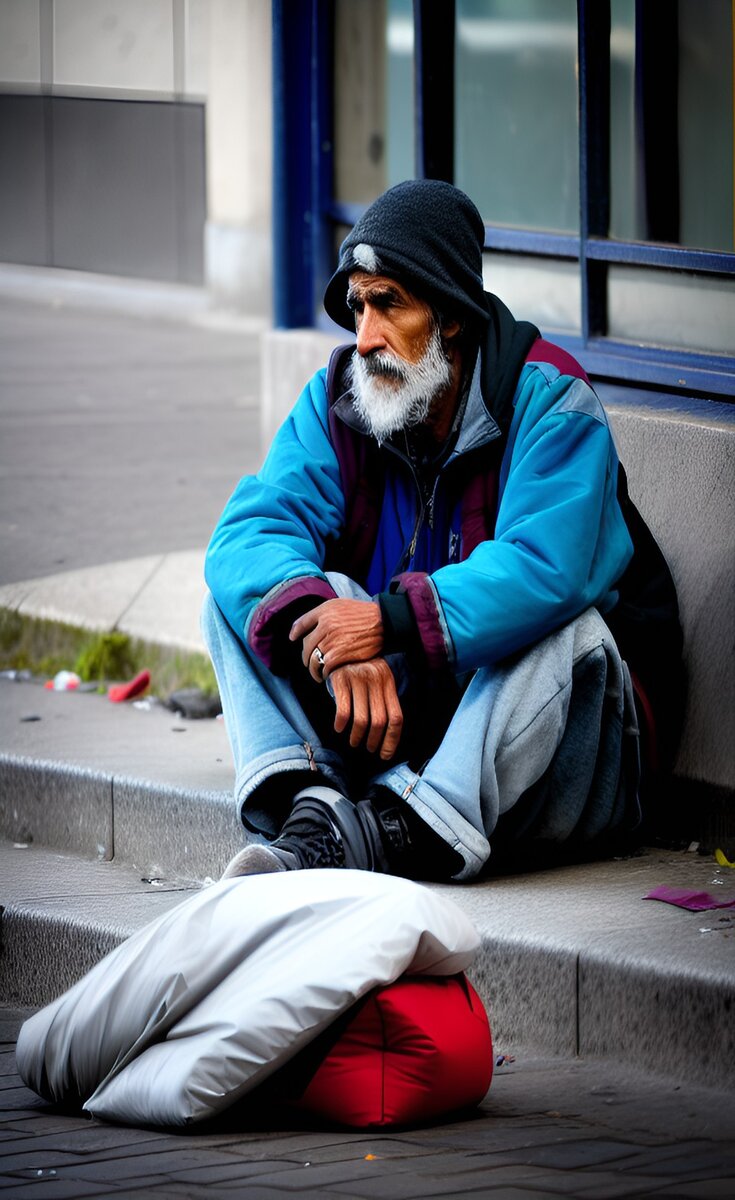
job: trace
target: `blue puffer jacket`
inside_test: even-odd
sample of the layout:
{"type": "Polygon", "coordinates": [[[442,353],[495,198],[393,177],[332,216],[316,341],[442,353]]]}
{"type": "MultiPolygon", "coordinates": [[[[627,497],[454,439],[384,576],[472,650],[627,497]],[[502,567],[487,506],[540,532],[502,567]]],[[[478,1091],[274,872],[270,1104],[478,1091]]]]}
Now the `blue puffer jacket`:
{"type": "Polygon", "coordinates": [[[285,627],[282,617],[333,595],[325,570],[340,569],[376,593],[386,592],[410,609],[428,667],[459,672],[487,665],[528,646],[593,605],[606,614],[617,604],[616,584],[632,557],[633,545],[618,499],[618,460],[604,410],[573,358],[539,339],[533,343],[516,379],[508,428],[503,430],[482,396],[480,357],[451,453],[444,460],[428,499],[417,486],[413,464],[398,442],[381,448],[362,431],[348,395],[341,391],[338,369],[315,374],[277,435],[261,472],[239,482],[212,537],[206,561],[206,581],[233,630],[269,665],[277,667],[277,642],[285,627]]]}

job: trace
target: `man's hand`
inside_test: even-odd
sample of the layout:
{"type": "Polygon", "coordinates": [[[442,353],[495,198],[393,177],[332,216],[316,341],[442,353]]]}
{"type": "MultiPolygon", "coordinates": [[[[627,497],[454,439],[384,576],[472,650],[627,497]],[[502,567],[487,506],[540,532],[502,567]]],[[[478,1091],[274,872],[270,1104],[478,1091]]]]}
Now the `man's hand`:
{"type": "Polygon", "coordinates": [[[379,603],[373,601],[344,598],[335,598],[322,603],[299,618],[292,627],[289,636],[291,641],[302,639],[302,661],[316,681],[324,680],[343,664],[367,662],[380,654],[383,646],[383,629],[379,603]],[[314,653],[317,646],[323,656],[323,664],[314,653]]]}
{"type": "Polygon", "coordinates": [[[378,752],[381,759],[387,761],[395,754],[400,740],[403,724],[403,715],[392,671],[384,658],[375,658],[368,662],[350,663],[336,668],[330,677],[336,705],[335,730],[342,733],[351,723],[349,741],[354,749],[365,741],[366,749],[372,753],[378,752]]]}

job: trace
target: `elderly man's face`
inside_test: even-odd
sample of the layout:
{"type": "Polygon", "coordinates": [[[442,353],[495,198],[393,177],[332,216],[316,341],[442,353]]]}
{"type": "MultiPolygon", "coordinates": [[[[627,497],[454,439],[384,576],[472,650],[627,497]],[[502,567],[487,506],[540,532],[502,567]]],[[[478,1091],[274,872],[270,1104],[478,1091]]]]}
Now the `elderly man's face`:
{"type": "Polygon", "coordinates": [[[358,353],[364,356],[376,350],[392,354],[411,364],[417,363],[424,353],[435,323],[432,311],[428,304],[411,293],[398,282],[387,277],[363,272],[356,272],[350,275],[347,301],[355,316],[358,353]]]}
{"type": "Polygon", "coordinates": [[[369,430],[379,441],[398,431],[424,423],[447,391],[451,380],[451,371],[435,316],[429,305],[391,278],[356,271],[349,278],[348,303],[355,314],[357,346],[351,365],[351,383],[355,405],[369,430]]]}

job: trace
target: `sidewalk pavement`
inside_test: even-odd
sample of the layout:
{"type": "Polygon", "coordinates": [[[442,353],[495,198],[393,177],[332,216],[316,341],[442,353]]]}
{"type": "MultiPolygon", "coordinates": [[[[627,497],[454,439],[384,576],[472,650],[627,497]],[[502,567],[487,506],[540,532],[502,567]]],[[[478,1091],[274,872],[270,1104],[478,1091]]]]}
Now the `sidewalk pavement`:
{"type": "Polygon", "coordinates": [[[95,631],[117,630],[140,640],[205,653],[199,626],[199,615],[205,592],[203,570],[205,553],[202,549],[141,557],[0,586],[0,606],[15,610],[24,615],[56,621],[95,631]]]}
{"type": "MultiPolygon", "coordinates": [[[[720,1089],[731,1086],[734,1040],[735,928],[726,911],[696,914],[640,900],[648,888],[666,882],[734,895],[735,874],[693,854],[653,851],[638,859],[500,878],[448,891],[474,918],[484,942],[475,977],[505,1048],[516,1052],[518,1067],[500,1070],[479,1116],[435,1129],[388,1136],[304,1132],[301,1121],[284,1130],[257,1130],[250,1124],[225,1131],[185,1137],[106,1127],[47,1110],[17,1083],[10,1053],[19,1015],[8,1014],[0,1054],[0,1188],[19,1196],[127,1195],[139,1191],[175,1196],[227,1193],[246,1185],[248,1197],[294,1194],[362,1197],[616,1195],[720,1196],[734,1193],[733,1111],[720,1089]]],[[[222,722],[184,722],[162,709],[111,705],[103,697],[58,693],[6,681],[0,685],[0,835],[8,839],[0,854],[3,954],[0,1001],[13,1007],[42,1004],[126,935],[218,871],[242,838],[231,801],[232,767],[222,722]]],[[[54,573],[47,528],[66,504],[64,488],[24,502],[21,525],[7,532],[10,549],[37,534],[44,554],[12,560],[31,564],[27,573],[5,568],[0,604],[95,629],[117,628],[141,639],[198,650],[204,532],[183,548],[174,504],[157,526],[150,499],[162,482],[128,463],[113,465],[149,491],[137,511],[130,543],[111,534],[127,493],[96,487],[83,555],[74,569],[54,573]],[[131,548],[109,561],[109,545],[131,548]]],[[[116,345],[146,327],[150,362],[165,317],[118,310],[115,287],[101,288],[74,300],[53,274],[35,277],[17,302],[16,319],[31,328],[59,287],[65,332],[82,348],[89,320],[116,345]]],[[[221,445],[231,464],[258,457],[253,403],[239,411],[227,379],[222,402],[207,413],[211,449],[221,445]],[[248,430],[245,455],[230,446],[238,423],[248,430]]],[[[184,388],[191,361],[176,369],[175,355],[201,325],[170,310],[165,319],[185,335],[161,339],[171,357],[170,395],[184,388]]],[[[131,382],[121,350],[112,373],[119,386],[99,420],[112,421],[131,382]]],[[[200,389],[223,344],[218,336],[198,342],[200,389]]],[[[41,397],[24,442],[34,454],[48,402],[41,397]]],[[[180,411],[171,403],[160,443],[174,447],[180,411]]],[[[210,482],[216,473],[220,507],[230,486],[213,455],[210,482]]],[[[85,419],[79,406],[71,422],[84,456],[85,419]]],[[[58,382],[50,370],[33,385],[48,392],[58,382]]],[[[195,454],[200,425],[190,425],[188,453],[195,454]]],[[[136,443],[132,416],[127,445],[136,443]]]]}
{"type": "Polygon", "coordinates": [[[603,1075],[598,1064],[526,1057],[496,1067],[492,1087],[480,1108],[422,1129],[365,1132],[310,1128],[299,1116],[274,1122],[245,1107],[234,1109],[212,1127],[175,1133],[113,1126],[49,1108],[22,1085],[13,1067],[12,1048],[26,1010],[0,1009],[0,1191],[11,1200],[76,1200],[80,1197],[156,1196],[193,1199],[242,1195],[252,1200],[291,1196],[308,1200],[424,1200],[470,1196],[492,1200],[537,1200],[565,1195],[600,1200],[618,1197],[663,1197],[698,1200],[732,1197],[735,1186],[735,1140],[731,1112],[731,1093],[679,1087],[664,1079],[639,1074],[626,1065],[608,1066],[603,1075]]]}

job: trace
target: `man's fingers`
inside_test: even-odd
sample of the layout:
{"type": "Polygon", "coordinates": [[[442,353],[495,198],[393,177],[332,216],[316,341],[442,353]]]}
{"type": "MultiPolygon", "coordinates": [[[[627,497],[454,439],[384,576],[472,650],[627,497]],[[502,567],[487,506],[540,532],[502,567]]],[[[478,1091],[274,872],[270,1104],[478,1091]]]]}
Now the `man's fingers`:
{"type": "Polygon", "coordinates": [[[289,633],[289,640],[296,641],[305,637],[318,623],[318,616],[320,605],[308,611],[294,622],[289,633]]]}
{"type": "Polygon", "coordinates": [[[393,695],[388,702],[388,721],[387,728],[380,751],[380,758],[385,761],[393,757],[399,745],[403,727],[403,714],[394,686],[393,695]]]}
{"type": "Polygon", "coordinates": [[[363,744],[370,753],[378,753],[384,762],[393,757],[399,744],[403,726],[403,715],[393,675],[385,660],[379,659],[367,664],[353,664],[335,669],[330,679],[336,707],[334,728],[339,733],[349,729],[349,743],[354,749],[363,744]]]}
{"type": "Polygon", "coordinates": [[[376,752],[382,745],[388,719],[382,691],[371,689],[369,694],[370,710],[370,724],[366,746],[367,750],[372,753],[376,752]]]}
{"type": "Polygon", "coordinates": [[[334,726],[335,732],[342,733],[349,723],[352,711],[352,694],[351,689],[343,673],[337,671],[332,680],[332,687],[336,708],[334,726]]]}
{"type": "Polygon", "coordinates": [[[349,742],[353,748],[357,748],[362,742],[369,727],[370,711],[368,689],[362,676],[357,674],[352,680],[352,727],[350,731],[349,742]]]}

